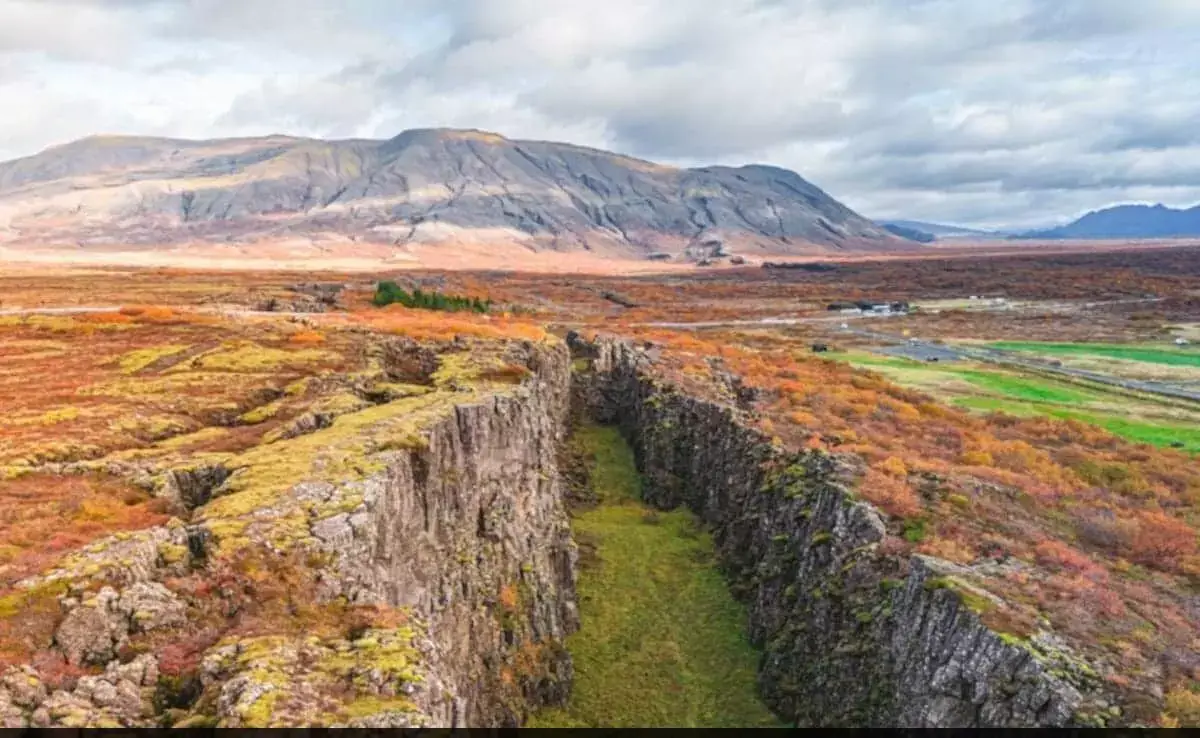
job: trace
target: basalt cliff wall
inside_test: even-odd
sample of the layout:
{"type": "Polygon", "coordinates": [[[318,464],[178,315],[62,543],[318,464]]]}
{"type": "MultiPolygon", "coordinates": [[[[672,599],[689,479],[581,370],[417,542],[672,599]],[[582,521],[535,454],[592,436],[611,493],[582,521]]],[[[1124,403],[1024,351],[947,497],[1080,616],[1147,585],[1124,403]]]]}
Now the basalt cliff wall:
{"type": "MultiPolygon", "coordinates": [[[[68,558],[56,569],[23,583],[22,593],[4,601],[19,619],[36,610],[55,622],[47,652],[85,676],[63,680],[48,673],[43,656],[0,674],[0,724],[7,727],[45,726],[404,727],[516,726],[537,706],[566,698],[572,666],[562,640],[578,626],[574,590],[574,553],[556,465],[569,397],[569,359],[561,342],[518,345],[504,358],[524,368],[524,380],[488,385],[454,380],[427,394],[338,417],[327,428],[167,476],[176,491],[182,478],[204,504],[166,526],[108,538],[68,558]],[[216,630],[194,667],[167,673],[174,647],[216,630]]],[[[467,367],[469,352],[442,359],[444,366],[467,367]]]]}
{"type": "Polygon", "coordinates": [[[765,702],[781,717],[800,726],[986,727],[1096,724],[1088,715],[1094,673],[1048,633],[1026,640],[991,632],[968,604],[992,596],[969,583],[971,571],[924,555],[905,559],[879,551],[887,530],[878,510],[853,495],[856,474],[851,461],[820,452],[788,453],[743,420],[737,407],[681,394],[655,377],[648,352],[627,342],[602,338],[591,344],[573,335],[570,340],[577,363],[590,365],[576,381],[577,403],[599,421],[620,425],[634,449],[647,501],[662,508],[689,507],[712,529],[722,565],[734,591],[749,606],[749,636],[764,652],[758,677],[765,702]]]}

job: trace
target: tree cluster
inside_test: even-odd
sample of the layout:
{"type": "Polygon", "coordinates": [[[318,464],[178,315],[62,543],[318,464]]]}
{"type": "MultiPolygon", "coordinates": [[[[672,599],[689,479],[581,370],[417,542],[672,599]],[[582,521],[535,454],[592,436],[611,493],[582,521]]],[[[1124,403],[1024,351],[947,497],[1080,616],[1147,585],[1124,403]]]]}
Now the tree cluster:
{"type": "Polygon", "coordinates": [[[383,307],[392,304],[400,304],[409,308],[454,312],[473,312],[483,314],[489,312],[492,304],[490,299],[481,300],[477,297],[473,297],[445,294],[438,291],[428,292],[416,287],[411,293],[392,281],[383,281],[378,284],[373,303],[376,307],[383,307]]]}

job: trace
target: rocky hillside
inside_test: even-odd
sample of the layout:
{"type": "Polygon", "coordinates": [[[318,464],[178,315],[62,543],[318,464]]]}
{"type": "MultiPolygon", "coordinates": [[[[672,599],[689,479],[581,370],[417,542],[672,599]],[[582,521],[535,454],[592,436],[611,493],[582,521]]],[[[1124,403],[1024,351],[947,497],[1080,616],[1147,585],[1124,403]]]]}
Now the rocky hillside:
{"type": "Polygon", "coordinates": [[[147,244],[346,238],[359,242],[401,245],[471,241],[520,243],[538,250],[589,251],[602,255],[644,258],[659,251],[699,259],[730,251],[782,254],[829,251],[919,248],[863,218],[793,172],[767,166],[674,168],[602,151],[558,143],[510,140],[491,133],[454,130],[409,130],[387,141],[355,140],[329,141],[282,137],[196,141],[130,137],[93,137],[0,165],[0,243],[147,244]]]}

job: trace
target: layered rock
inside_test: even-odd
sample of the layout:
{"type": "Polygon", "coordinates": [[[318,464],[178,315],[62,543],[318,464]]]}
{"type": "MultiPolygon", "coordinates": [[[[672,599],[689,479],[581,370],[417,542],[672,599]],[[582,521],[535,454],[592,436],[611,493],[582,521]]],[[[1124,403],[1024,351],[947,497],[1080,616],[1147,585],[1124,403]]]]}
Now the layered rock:
{"type": "Polygon", "coordinates": [[[852,460],[819,452],[788,453],[743,420],[733,391],[727,404],[682,395],[655,377],[648,352],[621,341],[602,339],[591,345],[572,336],[572,349],[591,366],[578,383],[578,399],[599,421],[619,424],[633,445],[648,502],[664,508],[687,506],[711,527],[723,567],[736,592],[749,606],[749,634],[764,651],[759,680],[764,699],[781,717],[802,726],[1011,727],[1093,724],[1120,714],[1106,711],[1095,673],[1049,632],[1027,640],[991,631],[980,621],[978,610],[1004,605],[971,584],[975,571],[928,557],[899,558],[879,550],[887,532],[879,511],[852,494],[857,475],[852,460]]]}

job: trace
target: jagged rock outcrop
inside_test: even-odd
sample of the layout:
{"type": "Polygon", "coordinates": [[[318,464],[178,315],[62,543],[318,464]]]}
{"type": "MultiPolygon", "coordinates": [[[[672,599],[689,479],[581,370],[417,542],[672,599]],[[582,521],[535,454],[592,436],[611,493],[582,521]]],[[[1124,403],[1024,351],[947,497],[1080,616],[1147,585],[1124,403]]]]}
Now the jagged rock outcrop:
{"type": "Polygon", "coordinates": [[[284,439],[184,474],[167,474],[162,491],[176,501],[198,503],[186,524],[177,518],[167,525],[101,540],[65,558],[56,569],[22,583],[25,594],[6,606],[61,610],[47,653],[71,669],[100,672],[79,678],[69,689],[50,688],[36,663],[0,676],[0,723],[9,726],[255,726],[445,727],[518,725],[533,708],[565,699],[573,670],[562,640],[578,627],[574,590],[575,556],[557,470],[569,402],[569,356],[563,344],[547,341],[509,346],[489,365],[485,350],[450,352],[434,363],[441,373],[425,394],[369,407],[303,437],[284,439]],[[179,661],[175,643],[200,643],[199,668],[160,676],[159,659],[179,661]],[[488,381],[485,372],[517,364],[524,379],[488,381]]]}
{"type": "Polygon", "coordinates": [[[80,603],[73,599],[65,599],[62,604],[69,612],[56,631],[55,642],[70,664],[93,663],[105,664],[114,659],[131,634],[184,625],[186,621],[186,605],[160,582],[139,581],[118,593],[110,587],[104,587],[94,596],[80,603]]]}
{"type": "MultiPolygon", "coordinates": [[[[548,142],[518,141],[479,131],[412,130],[385,141],[325,141],[284,137],[199,141],[128,137],[95,137],[60,146],[26,158],[0,164],[0,240],[35,243],[104,244],[247,241],[295,238],[323,239],[332,234],[367,242],[394,244],[500,240],[545,249],[642,258],[661,252],[711,255],[727,244],[738,249],[780,254],[832,250],[893,250],[915,247],[854,212],[793,172],[769,166],[675,168],[583,147],[548,142]]],[[[318,309],[332,295],[323,291],[305,299],[318,309]]]]}
{"type": "Polygon", "coordinates": [[[351,716],[344,724],[366,727],[517,725],[530,707],[563,699],[570,685],[571,664],[561,641],[578,626],[574,594],[574,555],[556,465],[568,401],[568,362],[565,347],[544,345],[529,349],[530,381],[509,393],[488,394],[472,402],[455,403],[445,415],[423,428],[423,441],[410,449],[382,453],[380,471],[350,483],[303,482],[273,504],[254,510],[253,521],[239,535],[269,543],[278,533],[274,521],[304,519],[303,549],[329,557],[322,568],[321,597],[401,608],[412,617],[403,634],[368,631],[357,638],[320,642],[291,638],[258,645],[260,657],[206,669],[206,690],[216,693],[217,718],[226,725],[328,724],[329,719],[305,693],[322,693],[322,684],[355,683],[360,704],[381,704],[385,708],[351,716]],[[270,677],[260,678],[263,660],[287,676],[288,696],[272,695],[270,677]],[[405,709],[386,703],[399,697],[405,709]],[[351,665],[347,653],[359,654],[351,665]]]}
{"type": "Polygon", "coordinates": [[[711,527],[723,568],[736,593],[749,605],[749,636],[765,650],[759,677],[763,698],[781,717],[802,726],[1005,727],[1093,724],[1118,717],[1103,699],[1097,674],[1048,632],[1026,640],[990,631],[971,607],[1003,606],[970,583],[971,570],[926,556],[903,560],[879,550],[887,529],[877,510],[852,495],[857,473],[851,460],[818,452],[788,453],[739,418],[736,402],[722,404],[680,394],[654,377],[646,352],[626,342],[604,339],[590,345],[572,336],[573,349],[592,366],[578,381],[578,401],[603,422],[619,423],[634,449],[648,502],[666,508],[687,505],[711,527]]]}

